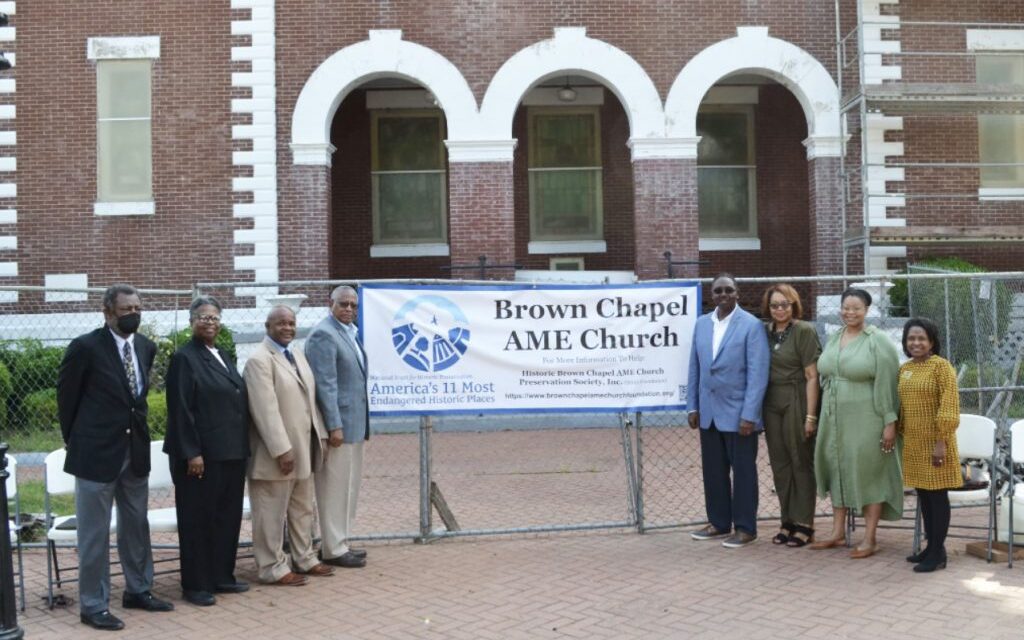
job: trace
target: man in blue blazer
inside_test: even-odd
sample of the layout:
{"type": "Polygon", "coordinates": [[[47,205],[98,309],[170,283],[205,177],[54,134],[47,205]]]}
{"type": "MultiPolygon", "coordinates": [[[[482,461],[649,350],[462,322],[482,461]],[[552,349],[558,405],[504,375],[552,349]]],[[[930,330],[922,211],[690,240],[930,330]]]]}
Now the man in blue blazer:
{"type": "Polygon", "coordinates": [[[762,405],[769,377],[770,355],[765,329],[760,321],[737,305],[739,291],[734,278],[728,274],[721,274],[712,282],[712,299],[717,308],[697,319],[692,343],[687,386],[688,420],[690,428],[700,428],[701,451],[706,509],[709,525],[690,534],[696,540],[724,539],[723,546],[733,548],[745,546],[756,539],[756,521],[759,491],[757,475],[757,431],[762,429],[762,405]]]}

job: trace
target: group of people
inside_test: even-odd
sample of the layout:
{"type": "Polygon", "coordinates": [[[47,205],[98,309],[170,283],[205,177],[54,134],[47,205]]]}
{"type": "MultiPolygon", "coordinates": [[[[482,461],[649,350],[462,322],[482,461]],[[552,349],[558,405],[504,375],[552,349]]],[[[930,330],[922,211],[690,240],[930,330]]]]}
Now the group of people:
{"type": "MultiPolygon", "coordinates": [[[[946,566],[944,542],[949,522],[948,490],[962,484],[955,438],[960,411],[955,373],[941,353],[936,325],[921,317],[909,320],[903,330],[904,365],[888,337],[865,322],[872,296],[858,288],[841,293],[842,327],[822,349],[814,326],[802,320],[801,298],[791,285],[776,284],[763,293],[763,323],[738,305],[739,289],[733,276],[724,273],[712,281],[713,310],[696,321],[689,362],[687,395],[689,427],[699,430],[708,525],[690,535],[697,540],[723,539],[723,547],[743,547],[756,540],[759,489],[757,475],[758,432],[764,430],[783,522],[772,543],[821,550],[846,545],[846,518],[849,508],[864,515],[865,537],[848,555],[863,559],[877,552],[877,523],[902,517],[904,485],[917,488],[928,546],[907,559],[922,573],[946,566]],[[829,536],[816,538],[814,524],[816,495],[831,496],[834,518],[829,536]]],[[[363,567],[367,552],[349,546],[362,473],[363,446],[369,435],[365,355],[355,322],[359,298],[351,287],[333,289],[329,314],[309,335],[303,351],[291,348],[296,335],[296,314],[286,306],[274,306],[265,320],[266,336],[239,374],[233,359],[215,346],[221,329],[221,304],[213,297],[197,297],[190,306],[191,340],[172,355],[166,381],[168,421],[164,446],[174,484],[183,598],[200,607],[216,604],[216,594],[247,592],[249,585],[234,576],[247,479],[258,577],[265,585],[302,586],[312,577],[332,576],[336,567],[363,567]],[[313,546],[314,502],[322,540],[318,555],[313,546]]],[[[147,514],[150,449],[146,399],[157,346],[139,332],[142,304],[136,288],[115,284],[103,294],[104,326],[70,342],[58,379],[58,411],[66,452],[65,471],[75,476],[81,621],[93,628],[115,630],[125,625],[109,611],[109,537],[112,503],[117,502],[117,545],[126,580],[123,607],[170,612],[174,605],[152,595],[153,563],[147,514]]]]}
{"type": "MultiPolygon", "coordinates": [[[[296,332],[296,314],[285,305],[271,308],[265,323],[266,335],[240,375],[232,358],[215,345],[221,329],[221,305],[214,297],[197,297],[190,306],[191,340],[172,355],[166,378],[168,421],[164,444],[174,485],[183,598],[199,607],[216,604],[216,594],[247,592],[249,585],[234,576],[247,479],[253,523],[253,549],[260,583],[301,587],[312,577],[331,577],[336,567],[357,568],[366,565],[366,551],[349,546],[362,473],[363,446],[369,435],[366,377],[367,360],[354,322],[359,301],[353,288],[343,286],[332,290],[330,313],[309,335],[304,351],[291,348],[296,332]],[[319,555],[313,546],[314,495],[321,536],[319,555]]],[[[81,622],[99,630],[122,630],[124,623],[110,612],[109,537],[113,501],[117,503],[117,543],[126,583],[122,606],[156,612],[173,610],[173,604],[152,595],[153,559],[147,515],[150,456],[147,395],[157,346],[140,333],[142,303],[135,287],[115,284],[103,296],[104,326],[73,340],[66,351],[58,378],[58,413],[66,450],[65,471],[76,477],[75,501],[80,565],[79,582],[81,622]]]]}
{"type": "Polygon", "coordinates": [[[955,436],[959,421],[959,396],[954,369],[940,354],[939,332],[933,321],[912,317],[903,327],[902,348],[909,360],[902,364],[890,338],[865,322],[872,299],[867,290],[851,288],[840,294],[842,329],[829,337],[823,350],[814,326],[803,321],[800,296],[790,284],[771,285],[762,297],[763,323],[738,306],[739,289],[733,276],[723,273],[712,282],[713,310],[696,321],[689,365],[688,392],[689,427],[699,430],[708,525],[690,534],[696,540],[722,539],[723,547],[745,547],[757,538],[758,481],[756,465],[759,431],[763,429],[781,511],[781,527],[772,539],[773,544],[824,550],[847,545],[846,518],[851,508],[865,517],[864,539],[849,552],[851,559],[867,558],[877,552],[878,521],[902,518],[904,486],[915,488],[922,511],[927,547],[907,558],[917,572],[931,572],[946,566],[945,542],[950,514],[948,491],[963,485],[955,436]],[[834,523],[828,536],[816,539],[814,525],[816,495],[831,497],[834,523]]]}

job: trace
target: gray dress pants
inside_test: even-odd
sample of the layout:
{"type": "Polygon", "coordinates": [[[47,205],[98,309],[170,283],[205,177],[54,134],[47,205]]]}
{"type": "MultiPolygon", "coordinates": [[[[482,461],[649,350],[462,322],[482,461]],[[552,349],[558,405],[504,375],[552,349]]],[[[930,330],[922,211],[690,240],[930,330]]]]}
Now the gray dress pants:
{"type": "Polygon", "coordinates": [[[117,521],[116,528],[118,552],[123,569],[128,593],[139,593],[151,590],[154,574],[149,526],[147,518],[148,498],[148,476],[139,478],[133,474],[127,456],[119,475],[114,481],[106,483],[76,478],[75,498],[79,557],[79,596],[81,613],[90,614],[109,609],[110,583],[110,563],[109,552],[112,503],[117,502],[117,521]]]}

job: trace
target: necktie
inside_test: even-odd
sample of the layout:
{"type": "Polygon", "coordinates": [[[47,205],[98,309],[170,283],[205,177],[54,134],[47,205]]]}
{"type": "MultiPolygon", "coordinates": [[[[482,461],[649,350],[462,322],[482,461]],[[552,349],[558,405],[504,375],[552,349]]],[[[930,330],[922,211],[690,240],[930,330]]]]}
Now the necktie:
{"type": "Polygon", "coordinates": [[[133,396],[137,395],[138,391],[138,386],[132,353],[131,343],[126,341],[122,350],[125,373],[133,396]]]}
{"type": "Polygon", "coordinates": [[[293,354],[287,348],[283,352],[286,358],[294,368],[297,375],[301,380],[302,378],[301,374],[297,366],[297,364],[293,354]]]}

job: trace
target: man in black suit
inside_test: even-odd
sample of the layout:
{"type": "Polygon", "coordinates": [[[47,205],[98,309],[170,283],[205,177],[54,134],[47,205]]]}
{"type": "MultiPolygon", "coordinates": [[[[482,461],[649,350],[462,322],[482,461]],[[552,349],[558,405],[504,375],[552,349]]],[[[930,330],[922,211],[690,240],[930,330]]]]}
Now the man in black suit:
{"type": "Polygon", "coordinates": [[[136,334],[141,320],[141,302],[136,288],[122,284],[109,287],[102,298],[105,326],[72,340],[63,357],[57,384],[58,417],[67,452],[64,471],[76,477],[76,517],[80,563],[79,576],[81,622],[98,629],[119,631],[125,624],[109,612],[110,573],[109,568],[109,533],[113,500],[117,502],[117,545],[126,580],[122,606],[150,611],[171,611],[174,605],[152,596],[153,564],[147,513],[150,463],[150,437],[147,424],[149,375],[156,352],[156,345],[144,336],[136,334]]]}

